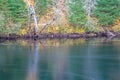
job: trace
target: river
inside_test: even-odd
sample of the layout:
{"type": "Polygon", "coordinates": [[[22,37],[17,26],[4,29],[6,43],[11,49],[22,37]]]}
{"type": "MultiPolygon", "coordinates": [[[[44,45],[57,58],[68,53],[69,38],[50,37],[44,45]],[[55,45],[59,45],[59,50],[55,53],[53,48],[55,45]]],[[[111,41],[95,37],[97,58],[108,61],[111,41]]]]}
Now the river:
{"type": "Polygon", "coordinates": [[[58,40],[56,39],[52,40],[48,39],[39,40],[33,41],[35,40],[16,40],[12,41],[6,40],[8,41],[1,40],[0,43],[0,80],[120,80],[120,39],[113,39],[111,40],[103,38],[95,38],[87,40],[85,39],[78,39],[74,40],[62,39],[58,40]]]}

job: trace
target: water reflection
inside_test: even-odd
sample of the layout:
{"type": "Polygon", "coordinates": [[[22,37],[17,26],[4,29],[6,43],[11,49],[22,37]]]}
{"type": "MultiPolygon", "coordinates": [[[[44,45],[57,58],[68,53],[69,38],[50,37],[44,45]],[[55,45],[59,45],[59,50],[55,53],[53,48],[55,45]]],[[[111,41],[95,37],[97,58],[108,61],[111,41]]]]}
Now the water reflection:
{"type": "Polygon", "coordinates": [[[31,40],[13,41],[8,41],[0,44],[0,80],[49,80],[120,80],[120,76],[119,78],[120,72],[120,54],[119,46],[120,48],[120,43],[119,39],[117,39],[110,41],[106,41],[103,39],[93,39],[87,40],[83,39],[73,40],[61,39],[63,40],[41,40],[35,41],[31,40]]]}
{"type": "Polygon", "coordinates": [[[97,48],[94,48],[96,47],[88,44],[87,45],[86,56],[85,54],[86,58],[84,62],[84,74],[91,80],[102,80],[103,79],[99,70],[98,67],[99,66],[96,62],[96,60],[94,60],[93,55],[94,57],[94,52],[97,51],[97,48]]]}
{"type": "Polygon", "coordinates": [[[38,67],[39,53],[39,47],[37,41],[35,41],[34,44],[33,49],[34,47],[33,51],[32,50],[30,45],[30,54],[32,52],[34,52],[33,53],[29,55],[29,63],[28,68],[27,79],[25,80],[38,80],[38,75],[37,77],[38,73],[37,71],[39,70],[37,69],[38,67]]]}
{"type": "Polygon", "coordinates": [[[120,59],[120,55],[118,56],[117,54],[120,52],[117,52],[117,47],[118,46],[114,45],[114,41],[110,41],[105,43],[103,44],[105,45],[101,44],[103,45],[98,45],[96,46],[88,43],[87,46],[87,52],[85,56],[86,56],[85,62],[83,63],[85,63],[84,70],[85,75],[91,78],[91,80],[93,79],[94,80],[119,80],[120,78],[117,76],[120,75],[120,71],[116,71],[120,69],[120,64],[119,64],[120,62],[119,57],[120,59]]]}
{"type": "Polygon", "coordinates": [[[61,46],[62,47],[57,47],[59,48],[55,49],[54,59],[53,57],[53,63],[54,63],[52,67],[53,67],[53,73],[52,71],[53,76],[53,80],[63,80],[68,76],[64,74],[66,72],[68,65],[68,60],[67,62],[68,58],[67,60],[68,52],[68,48],[67,47],[65,48],[61,46]]]}

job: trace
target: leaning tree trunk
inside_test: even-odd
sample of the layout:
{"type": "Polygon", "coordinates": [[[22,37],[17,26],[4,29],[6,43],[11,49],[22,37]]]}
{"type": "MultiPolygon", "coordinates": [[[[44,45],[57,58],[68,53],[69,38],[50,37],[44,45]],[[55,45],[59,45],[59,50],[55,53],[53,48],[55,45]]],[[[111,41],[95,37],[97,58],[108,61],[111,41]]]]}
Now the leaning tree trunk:
{"type": "Polygon", "coordinates": [[[41,18],[40,22],[38,23],[42,25],[43,25],[41,31],[39,32],[43,32],[48,26],[52,26],[57,27],[59,26],[59,28],[64,25],[64,26],[68,26],[68,14],[69,16],[68,11],[68,5],[67,7],[66,2],[68,2],[68,0],[52,0],[52,4],[51,8],[48,8],[48,10],[49,12],[44,15],[43,14],[44,18],[41,18]],[[43,24],[43,21],[42,23],[43,19],[47,19],[46,20],[43,24]],[[45,17],[48,16],[47,18],[45,17]]]}

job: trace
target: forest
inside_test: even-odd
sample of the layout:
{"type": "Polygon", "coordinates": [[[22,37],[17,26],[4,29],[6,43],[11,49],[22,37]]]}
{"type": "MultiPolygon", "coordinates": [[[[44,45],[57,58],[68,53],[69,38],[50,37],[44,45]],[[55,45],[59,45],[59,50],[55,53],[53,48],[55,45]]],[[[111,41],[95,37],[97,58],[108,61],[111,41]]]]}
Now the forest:
{"type": "Polygon", "coordinates": [[[105,32],[110,32],[110,34],[114,35],[113,32],[119,33],[120,31],[120,0],[0,0],[0,35],[7,35],[14,34],[22,36],[28,35],[32,35],[35,32],[39,34],[43,34],[47,33],[47,34],[51,33],[58,34],[56,33],[65,34],[69,34],[73,33],[84,34],[88,32],[94,33],[105,32]],[[30,5],[34,11],[32,14],[31,12],[30,5]]]}

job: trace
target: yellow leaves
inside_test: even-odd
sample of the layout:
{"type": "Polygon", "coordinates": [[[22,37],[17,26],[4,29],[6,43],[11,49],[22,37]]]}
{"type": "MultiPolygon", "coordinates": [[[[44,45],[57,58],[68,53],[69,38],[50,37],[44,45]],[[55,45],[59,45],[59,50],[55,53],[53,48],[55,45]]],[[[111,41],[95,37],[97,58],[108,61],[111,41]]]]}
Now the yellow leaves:
{"type": "Polygon", "coordinates": [[[85,33],[85,29],[81,28],[75,28],[71,27],[69,30],[71,31],[68,33],[77,33],[84,34],[85,33]]]}
{"type": "Polygon", "coordinates": [[[85,33],[85,29],[82,29],[82,27],[79,31],[79,33],[84,34],[85,33]]]}
{"type": "MultiPolygon", "coordinates": [[[[68,21],[68,15],[66,14],[67,12],[62,11],[63,14],[59,16],[58,15],[57,16],[55,12],[54,14],[54,10],[53,7],[49,7],[45,12],[46,13],[42,15],[39,22],[37,23],[39,24],[46,24],[52,21],[52,23],[48,25],[50,26],[54,26],[54,27],[59,26],[64,26],[62,25],[66,26],[69,26],[68,21]]],[[[59,31],[60,31],[60,27],[59,30],[58,29],[58,27],[57,28],[53,28],[55,31],[59,31]]],[[[43,25],[41,25],[41,26],[42,26],[43,25]]]]}
{"type": "Polygon", "coordinates": [[[58,26],[50,26],[47,28],[47,32],[50,33],[56,33],[60,32],[65,33],[77,33],[84,34],[85,33],[85,29],[81,28],[68,27],[58,26]]]}
{"type": "Polygon", "coordinates": [[[52,14],[53,16],[52,9],[51,7],[47,9],[45,14],[41,16],[39,23],[40,24],[44,24],[49,23],[50,20],[52,20],[52,14]]]}
{"type": "Polygon", "coordinates": [[[70,28],[66,29],[66,32],[69,33],[73,33],[74,31],[73,27],[68,27],[70,28]]]}
{"type": "Polygon", "coordinates": [[[120,23],[120,20],[118,19],[114,21],[115,26],[116,25],[120,23]]]}
{"type": "Polygon", "coordinates": [[[57,26],[58,27],[54,26],[55,27],[49,26],[47,30],[48,33],[58,33],[60,30],[61,29],[57,26]]]}
{"type": "Polygon", "coordinates": [[[120,20],[118,19],[114,21],[114,26],[112,26],[112,30],[119,32],[120,32],[120,20]]]}
{"type": "Polygon", "coordinates": [[[116,25],[115,24],[112,28],[113,31],[115,31],[119,32],[120,30],[120,26],[116,25]]]}
{"type": "Polygon", "coordinates": [[[20,35],[26,35],[27,34],[27,30],[25,29],[21,29],[19,32],[20,35]]]}
{"type": "Polygon", "coordinates": [[[30,1],[30,5],[34,6],[34,0],[30,0],[29,3],[30,1]]]}
{"type": "Polygon", "coordinates": [[[68,27],[59,26],[55,26],[53,27],[48,27],[48,28],[47,32],[50,33],[51,32],[52,33],[56,33],[60,32],[65,33],[77,33],[84,34],[85,33],[85,29],[81,28],[68,27]]]}
{"type": "Polygon", "coordinates": [[[59,27],[55,27],[55,30],[59,31],[59,27]]]}
{"type": "Polygon", "coordinates": [[[48,33],[52,33],[53,30],[52,27],[48,27],[47,31],[48,33]]]}

